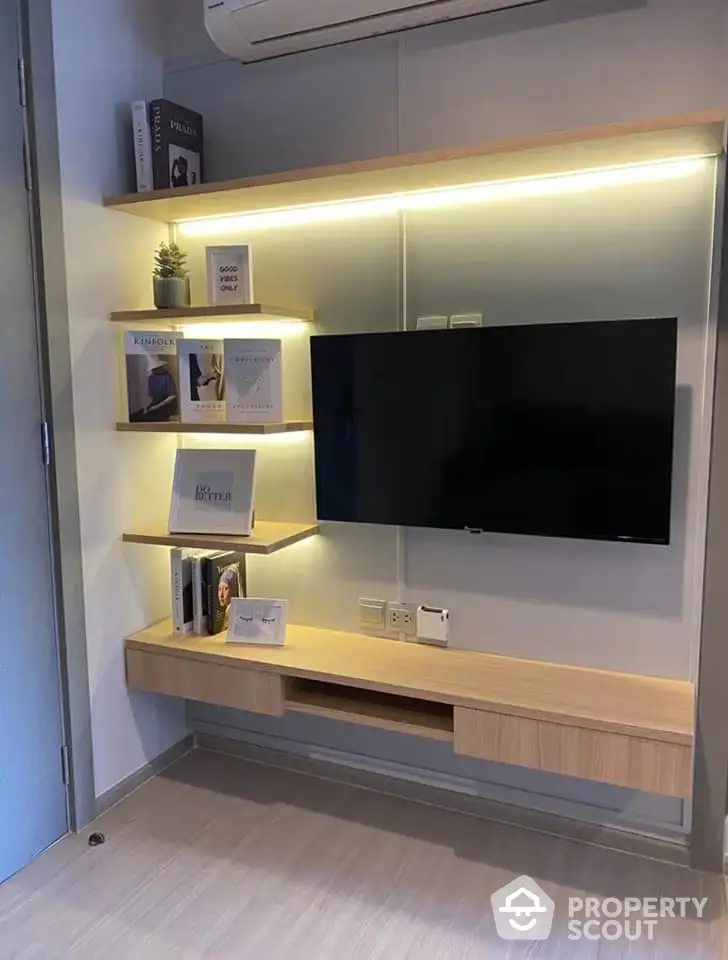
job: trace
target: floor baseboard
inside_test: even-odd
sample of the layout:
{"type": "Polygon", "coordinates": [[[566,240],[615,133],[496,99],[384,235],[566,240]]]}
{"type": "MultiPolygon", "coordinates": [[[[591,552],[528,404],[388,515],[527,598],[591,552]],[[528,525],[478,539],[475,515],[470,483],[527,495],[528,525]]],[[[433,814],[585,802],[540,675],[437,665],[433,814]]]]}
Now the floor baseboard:
{"type": "Polygon", "coordinates": [[[195,739],[194,734],[190,734],[183,740],[169,748],[157,757],[95,799],[95,818],[99,817],[138,789],[145,783],[182,758],[195,747],[195,739]]]}
{"type": "Polygon", "coordinates": [[[686,843],[671,841],[616,828],[586,824],[568,818],[521,808],[397,778],[274,750],[208,734],[196,733],[194,742],[197,749],[234,756],[247,761],[292,770],[307,775],[385,794],[518,828],[559,837],[571,841],[605,848],[685,867],[689,866],[689,849],[686,843]]]}

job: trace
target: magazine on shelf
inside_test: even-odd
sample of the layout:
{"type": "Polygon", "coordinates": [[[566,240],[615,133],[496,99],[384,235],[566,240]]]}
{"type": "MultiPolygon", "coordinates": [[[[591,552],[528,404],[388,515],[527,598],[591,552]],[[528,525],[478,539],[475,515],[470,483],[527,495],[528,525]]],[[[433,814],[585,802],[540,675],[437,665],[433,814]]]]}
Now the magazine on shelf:
{"type": "Polygon", "coordinates": [[[129,421],[133,423],[146,422],[165,422],[179,420],[180,408],[180,396],[177,357],[177,346],[182,334],[172,332],[144,331],[125,331],[124,338],[127,406],[129,421]]]}
{"type": "Polygon", "coordinates": [[[224,349],[222,340],[203,340],[181,339],[177,345],[179,368],[181,414],[183,423],[225,423],[224,349]]]}
{"type": "Polygon", "coordinates": [[[217,635],[224,632],[228,629],[232,599],[246,596],[246,572],[244,555],[236,552],[225,552],[206,557],[203,561],[203,576],[207,592],[208,628],[209,635],[217,635]]]}
{"type": "Polygon", "coordinates": [[[226,380],[226,418],[229,423],[262,422],[279,422],[283,420],[282,373],[282,341],[271,339],[231,339],[224,342],[224,364],[226,380]]]}

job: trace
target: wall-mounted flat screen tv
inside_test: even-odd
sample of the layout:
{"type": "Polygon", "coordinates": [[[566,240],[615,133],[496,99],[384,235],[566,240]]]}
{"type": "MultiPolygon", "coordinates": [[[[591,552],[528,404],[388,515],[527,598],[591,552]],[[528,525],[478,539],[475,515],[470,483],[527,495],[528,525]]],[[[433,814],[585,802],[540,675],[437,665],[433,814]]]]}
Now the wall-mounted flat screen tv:
{"type": "Polygon", "coordinates": [[[318,518],[322,520],[658,544],[669,544],[676,379],[677,319],[640,319],[591,322],[496,326],[472,329],[320,336],[311,339],[318,518]]]}

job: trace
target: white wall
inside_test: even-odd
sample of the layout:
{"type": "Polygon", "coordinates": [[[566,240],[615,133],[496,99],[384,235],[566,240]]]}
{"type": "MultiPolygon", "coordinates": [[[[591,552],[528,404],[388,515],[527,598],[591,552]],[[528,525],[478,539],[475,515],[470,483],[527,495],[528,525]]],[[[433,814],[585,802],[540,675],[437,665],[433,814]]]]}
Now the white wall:
{"type": "Polygon", "coordinates": [[[122,545],[119,538],[126,524],[154,521],[167,510],[174,438],[120,436],[113,430],[117,417],[117,333],[107,319],[111,310],[149,306],[151,257],[154,245],[166,236],[166,228],[101,208],[101,197],[131,188],[131,148],[128,117],[128,102],[162,94],[162,63],[156,7],[144,0],[56,0],[53,10],[53,21],[74,398],[96,792],[98,797],[187,734],[183,703],[127,692],[124,673],[123,637],[169,612],[168,561],[165,552],[122,545]]]}

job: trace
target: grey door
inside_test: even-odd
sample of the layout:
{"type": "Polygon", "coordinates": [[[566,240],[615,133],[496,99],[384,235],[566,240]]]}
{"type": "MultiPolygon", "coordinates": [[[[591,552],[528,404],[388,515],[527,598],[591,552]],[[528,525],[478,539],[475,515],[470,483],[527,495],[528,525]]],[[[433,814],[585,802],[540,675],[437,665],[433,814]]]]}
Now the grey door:
{"type": "Polygon", "coordinates": [[[19,49],[16,0],[0,0],[0,189],[0,883],[67,831],[67,811],[61,761],[62,729],[58,650],[54,603],[46,469],[43,465],[41,435],[42,413],[31,250],[30,217],[23,162],[23,113],[20,102],[18,76],[19,49]]]}

